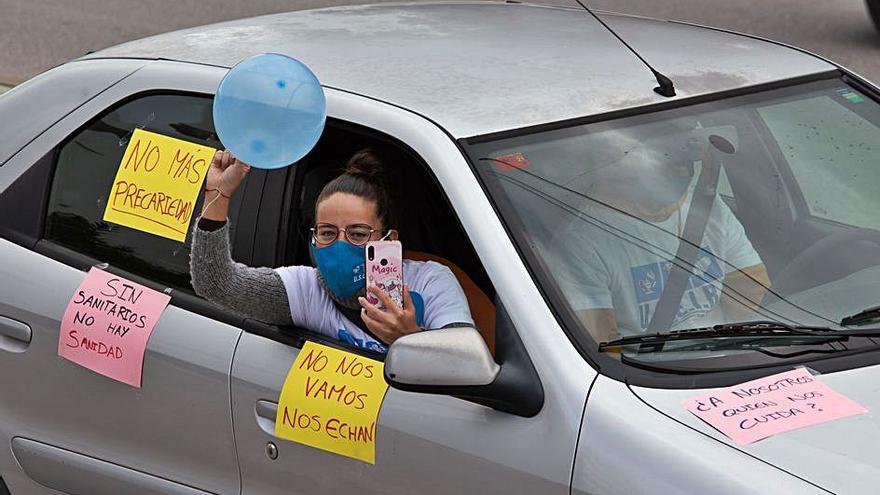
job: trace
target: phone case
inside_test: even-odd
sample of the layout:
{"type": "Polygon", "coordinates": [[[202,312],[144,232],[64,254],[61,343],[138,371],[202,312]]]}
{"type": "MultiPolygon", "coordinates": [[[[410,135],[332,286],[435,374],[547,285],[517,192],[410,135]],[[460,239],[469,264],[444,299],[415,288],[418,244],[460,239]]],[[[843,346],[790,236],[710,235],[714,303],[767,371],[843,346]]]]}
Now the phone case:
{"type": "MultiPolygon", "coordinates": [[[[367,278],[367,286],[374,286],[386,292],[394,302],[403,308],[403,278],[402,255],[402,244],[398,241],[375,241],[367,243],[365,251],[367,278]]],[[[370,303],[384,309],[378,300],[368,292],[367,299],[370,303]]]]}

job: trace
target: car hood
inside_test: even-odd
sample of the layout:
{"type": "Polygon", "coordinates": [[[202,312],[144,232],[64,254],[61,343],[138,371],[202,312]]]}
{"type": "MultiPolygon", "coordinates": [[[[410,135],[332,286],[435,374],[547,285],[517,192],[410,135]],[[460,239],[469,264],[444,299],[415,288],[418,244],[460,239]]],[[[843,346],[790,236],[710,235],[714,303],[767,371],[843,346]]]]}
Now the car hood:
{"type": "Polygon", "coordinates": [[[880,365],[820,375],[818,379],[833,389],[866,408],[868,413],[790,431],[744,446],[737,444],[686,410],[680,401],[707,393],[711,390],[672,390],[631,387],[632,392],[649,405],[666,415],[706,435],[834,493],[866,493],[866,487],[880,487],[880,427],[875,413],[880,410],[880,365]]]}

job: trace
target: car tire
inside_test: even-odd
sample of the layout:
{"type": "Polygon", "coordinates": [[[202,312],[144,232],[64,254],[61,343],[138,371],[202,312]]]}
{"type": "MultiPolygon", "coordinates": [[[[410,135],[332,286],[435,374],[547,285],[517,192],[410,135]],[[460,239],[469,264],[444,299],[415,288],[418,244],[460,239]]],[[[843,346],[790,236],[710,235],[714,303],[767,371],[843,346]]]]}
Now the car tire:
{"type": "Polygon", "coordinates": [[[877,29],[880,30],[880,0],[866,0],[868,11],[877,29]]]}

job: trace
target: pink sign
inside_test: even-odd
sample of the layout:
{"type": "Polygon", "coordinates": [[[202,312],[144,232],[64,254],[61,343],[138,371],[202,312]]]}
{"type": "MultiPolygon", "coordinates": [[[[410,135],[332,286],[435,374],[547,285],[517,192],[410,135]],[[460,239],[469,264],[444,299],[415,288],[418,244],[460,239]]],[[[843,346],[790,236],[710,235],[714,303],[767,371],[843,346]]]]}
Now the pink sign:
{"type": "Polygon", "coordinates": [[[865,408],[855,403],[818,380],[805,369],[797,369],[718,390],[708,395],[688,399],[682,402],[685,408],[738,443],[747,444],[787,431],[867,412],[865,408]]]}
{"type": "Polygon", "coordinates": [[[139,388],[142,380],[143,361],[147,342],[157,321],[170,300],[170,296],[93,267],[68,304],[61,323],[58,352],[60,356],[108,377],[139,388]]]}

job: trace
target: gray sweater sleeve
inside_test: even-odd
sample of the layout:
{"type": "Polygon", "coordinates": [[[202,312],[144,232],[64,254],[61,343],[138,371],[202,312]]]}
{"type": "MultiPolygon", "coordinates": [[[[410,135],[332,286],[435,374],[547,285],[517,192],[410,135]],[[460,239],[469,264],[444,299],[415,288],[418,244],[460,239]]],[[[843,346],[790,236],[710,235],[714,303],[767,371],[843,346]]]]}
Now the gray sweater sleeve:
{"type": "Polygon", "coordinates": [[[230,254],[229,237],[229,227],[228,223],[216,231],[204,231],[195,226],[192,241],[190,268],[193,288],[197,294],[213,302],[226,307],[246,317],[277,325],[292,325],[292,320],[286,290],[280,277],[273,269],[266,267],[254,268],[233,261],[230,254]]]}

